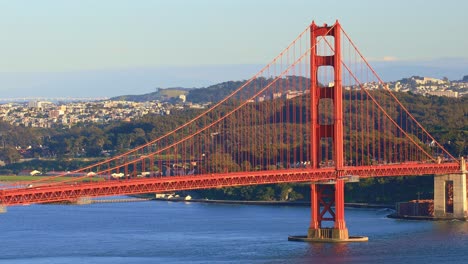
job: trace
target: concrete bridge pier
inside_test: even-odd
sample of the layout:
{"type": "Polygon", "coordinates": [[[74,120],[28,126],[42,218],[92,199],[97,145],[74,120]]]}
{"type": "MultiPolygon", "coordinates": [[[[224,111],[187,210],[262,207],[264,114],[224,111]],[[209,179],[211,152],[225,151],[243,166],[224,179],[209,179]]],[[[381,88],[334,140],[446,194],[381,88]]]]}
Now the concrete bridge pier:
{"type": "Polygon", "coordinates": [[[434,175],[434,217],[438,218],[457,219],[467,220],[468,216],[467,211],[468,210],[466,178],[467,174],[466,165],[466,161],[462,158],[460,164],[461,168],[460,173],[453,174],[439,175],[434,175]]]}
{"type": "Polygon", "coordinates": [[[345,182],[342,178],[335,181],[311,184],[311,219],[310,226],[308,230],[307,236],[290,236],[288,240],[293,241],[316,242],[325,242],[329,243],[346,242],[359,242],[368,241],[368,237],[356,236],[349,236],[345,221],[344,212],[344,186],[345,182]],[[325,222],[333,222],[327,226],[322,223],[325,222]]]}

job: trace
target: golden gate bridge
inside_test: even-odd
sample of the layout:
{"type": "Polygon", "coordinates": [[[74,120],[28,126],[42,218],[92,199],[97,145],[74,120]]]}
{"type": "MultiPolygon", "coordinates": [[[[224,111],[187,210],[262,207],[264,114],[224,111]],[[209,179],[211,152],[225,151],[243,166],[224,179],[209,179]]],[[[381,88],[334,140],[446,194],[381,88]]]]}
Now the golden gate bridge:
{"type": "MultiPolygon", "coordinates": [[[[239,186],[293,182],[311,184],[311,222],[306,240],[319,241],[352,241],[346,226],[344,214],[344,183],[357,178],[433,175],[441,175],[443,184],[449,181],[464,184],[463,203],[455,209],[457,215],[466,216],[466,169],[463,160],[458,160],[443,148],[399,101],[373,69],[337,20],[334,25],[309,25],[276,57],[256,74],[229,95],[183,125],[145,144],[121,154],[71,172],[79,177],[69,178],[65,175],[41,177],[34,181],[3,186],[0,192],[0,204],[6,206],[63,201],[75,201],[81,198],[239,186]],[[327,228],[325,223],[333,225],[327,228]]],[[[436,201],[436,209],[444,210],[445,203],[436,201]]],[[[444,195],[436,189],[436,195],[444,195]]]]}

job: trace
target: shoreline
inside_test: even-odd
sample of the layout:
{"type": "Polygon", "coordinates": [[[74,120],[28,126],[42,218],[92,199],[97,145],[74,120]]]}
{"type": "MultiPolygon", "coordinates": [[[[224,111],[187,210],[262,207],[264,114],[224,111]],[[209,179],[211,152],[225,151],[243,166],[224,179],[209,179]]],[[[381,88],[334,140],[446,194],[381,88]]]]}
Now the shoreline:
{"type": "Polygon", "coordinates": [[[418,221],[463,221],[467,221],[467,219],[465,218],[449,218],[430,216],[418,216],[398,215],[394,213],[392,214],[387,215],[388,218],[395,219],[409,220],[418,221]]]}
{"type": "MultiPolygon", "coordinates": [[[[309,207],[311,202],[307,201],[252,201],[230,200],[219,200],[197,199],[192,199],[188,200],[182,199],[173,199],[157,198],[153,198],[149,200],[159,201],[180,202],[210,203],[215,204],[228,204],[249,205],[253,205],[276,206],[305,206],[309,207]]],[[[345,203],[345,207],[356,208],[370,208],[383,209],[387,208],[391,209],[395,209],[395,205],[385,204],[380,204],[358,203],[345,203]]]]}
{"type": "MultiPolygon", "coordinates": [[[[198,199],[194,199],[186,200],[182,198],[174,198],[170,199],[164,198],[152,198],[136,196],[128,196],[128,198],[121,198],[99,199],[91,199],[84,201],[76,203],[70,202],[62,202],[44,203],[47,204],[67,204],[71,205],[80,204],[90,204],[113,203],[143,202],[148,201],[175,202],[192,202],[196,203],[219,204],[244,205],[276,206],[310,207],[310,202],[306,201],[253,201],[231,200],[218,200],[198,199]]],[[[380,204],[358,203],[345,203],[345,207],[350,208],[358,208],[381,209],[386,209],[395,210],[395,206],[388,204],[380,204]]]]}

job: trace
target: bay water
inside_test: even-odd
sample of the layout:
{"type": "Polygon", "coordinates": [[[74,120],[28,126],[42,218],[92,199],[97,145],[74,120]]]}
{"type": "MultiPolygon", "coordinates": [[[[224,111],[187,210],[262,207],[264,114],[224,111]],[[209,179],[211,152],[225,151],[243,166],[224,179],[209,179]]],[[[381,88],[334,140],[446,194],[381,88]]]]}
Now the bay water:
{"type": "Polygon", "coordinates": [[[345,213],[350,235],[369,236],[369,242],[339,244],[291,242],[287,240],[288,235],[306,235],[310,214],[309,207],[217,204],[186,202],[147,201],[128,203],[104,203],[85,205],[37,205],[9,207],[7,212],[0,215],[0,263],[95,263],[108,264],[131,263],[468,263],[468,223],[463,221],[448,221],[440,222],[387,219],[388,209],[361,209],[347,208],[345,213]]]}

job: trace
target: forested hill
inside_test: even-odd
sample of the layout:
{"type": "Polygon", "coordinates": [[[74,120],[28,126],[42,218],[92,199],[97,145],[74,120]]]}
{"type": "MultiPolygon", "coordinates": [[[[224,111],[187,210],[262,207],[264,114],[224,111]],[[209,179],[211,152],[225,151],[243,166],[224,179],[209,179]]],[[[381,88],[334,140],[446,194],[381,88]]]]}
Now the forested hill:
{"type": "Polygon", "coordinates": [[[185,95],[189,93],[191,89],[192,88],[187,88],[178,87],[174,88],[168,88],[164,89],[158,88],[155,92],[139,95],[124,95],[110,98],[110,100],[117,101],[128,101],[141,102],[158,100],[161,101],[168,101],[172,99],[173,98],[178,98],[179,95],[185,95]]]}
{"type": "MultiPolygon", "coordinates": [[[[206,87],[196,88],[171,88],[163,89],[159,88],[156,92],[140,95],[125,95],[111,98],[110,100],[122,100],[139,102],[155,100],[168,101],[179,96],[181,94],[186,95],[186,101],[194,103],[215,103],[225,98],[248,81],[245,80],[243,81],[229,81],[220,83],[206,87]]],[[[303,77],[291,76],[286,77],[288,87],[291,87],[290,89],[294,89],[293,87],[302,88],[308,84],[309,80],[303,77]]],[[[249,83],[252,86],[260,85],[257,88],[273,80],[274,79],[258,78],[249,83]]]]}
{"type": "Polygon", "coordinates": [[[228,96],[230,94],[246,82],[247,81],[229,81],[210,86],[205,88],[194,89],[189,92],[187,96],[187,101],[195,103],[213,102],[217,102],[228,96]]]}
{"type": "Polygon", "coordinates": [[[161,101],[168,101],[173,98],[177,98],[179,95],[183,94],[187,96],[187,101],[195,103],[217,102],[224,98],[230,94],[235,90],[245,83],[245,81],[229,81],[205,87],[199,88],[184,88],[180,87],[174,88],[168,88],[164,89],[160,88],[155,92],[139,95],[124,95],[111,98],[109,99],[114,101],[121,100],[139,102],[158,100],[161,101]]]}

